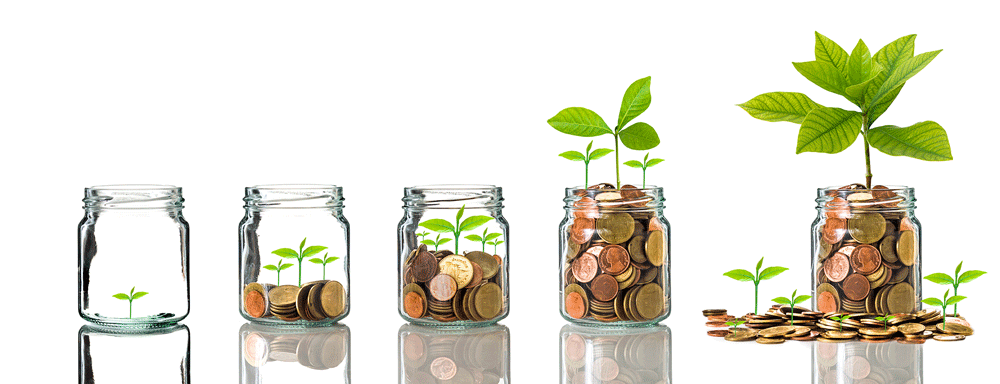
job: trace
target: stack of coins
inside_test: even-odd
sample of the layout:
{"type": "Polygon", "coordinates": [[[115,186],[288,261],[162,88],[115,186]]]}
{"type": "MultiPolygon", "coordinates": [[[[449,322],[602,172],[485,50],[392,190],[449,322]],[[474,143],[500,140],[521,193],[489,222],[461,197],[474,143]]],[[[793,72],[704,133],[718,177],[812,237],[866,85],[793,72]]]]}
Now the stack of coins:
{"type": "Polygon", "coordinates": [[[508,341],[506,328],[498,330],[468,334],[432,335],[408,332],[400,332],[401,346],[403,383],[473,383],[496,384],[509,381],[508,341]]]}
{"type": "Polygon", "coordinates": [[[905,199],[883,186],[876,186],[869,190],[860,185],[850,185],[831,192],[822,210],[823,221],[814,235],[814,252],[816,259],[814,302],[817,310],[827,313],[835,312],[888,314],[913,312],[919,304],[914,288],[916,263],[919,253],[916,229],[906,209],[896,208],[905,199]]]}
{"type": "Polygon", "coordinates": [[[562,247],[565,257],[563,272],[563,311],[568,317],[576,319],[590,319],[606,322],[628,321],[645,322],[657,319],[667,312],[669,303],[667,293],[664,288],[666,279],[667,240],[665,230],[653,211],[644,207],[653,199],[633,186],[625,185],[619,191],[606,184],[600,184],[579,192],[579,199],[573,203],[571,224],[562,238],[562,247]]]}
{"type": "Polygon", "coordinates": [[[424,244],[410,253],[405,262],[401,295],[404,313],[413,320],[428,317],[441,322],[466,321],[479,322],[492,320],[502,314],[505,306],[501,280],[501,259],[497,256],[478,251],[474,251],[459,255],[446,250],[431,253],[424,244]]]}
{"type": "Polygon", "coordinates": [[[322,280],[306,283],[301,286],[289,285],[276,286],[254,282],[247,284],[244,289],[244,311],[253,318],[262,318],[273,317],[286,321],[296,321],[301,319],[309,321],[320,321],[339,317],[344,312],[346,304],[346,292],[342,284],[336,281],[328,280],[322,280]]]}
{"type": "MultiPolygon", "coordinates": [[[[727,327],[726,323],[732,321],[736,320],[736,316],[729,315],[725,309],[711,309],[702,311],[703,315],[707,318],[706,326],[716,328],[727,327]]],[[[707,332],[711,336],[721,337],[728,333],[728,330],[714,330],[707,332]]]]}
{"type": "Polygon", "coordinates": [[[258,332],[251,332],[243,336],[243,357],[244,361],[254,367],[261,367],[270,361],[289,362],[296,362],[303,366],[313,369],[320,370],[332,369],[341,365],[345,359],[349,350],[347,332],[336,331],[334,332],[322,332],[303,334],[278,334],[258,332]]]}
{"type": "Polygon", "coordinates": [[[796,307],[793,309],[788,306],[773,305],[762,315],[752,314],[748,314],[744,316],[747,328],[761,329],[776,326],[785,326],[790,325],[814,327],[823,315],[821,312],[814,312],[802,307],[796,307]],[[794,316],[792,315],[794,310],[794,316]]]}
{"type": "Polygon", "coordinates": [[[872,344],[848,343],[839,345],[822,343],[815,343],[814,352],[813,383],[824,384],[849,383],[875,383],[894,384],[917,383],[922,382],[922,359],[919,346],[894,343],[884,344],[872,344]]]}
{"type": "Polygon", "coordinates": [[[658,333],[627,335],[607,335],[587,337],[579,333],[570,333],[564,336],[563,347],[563,355],[564,383],[670,383],[670,373],[666,364],[670,357],[670,342],[669,335],[665,333],[658,333]]]}

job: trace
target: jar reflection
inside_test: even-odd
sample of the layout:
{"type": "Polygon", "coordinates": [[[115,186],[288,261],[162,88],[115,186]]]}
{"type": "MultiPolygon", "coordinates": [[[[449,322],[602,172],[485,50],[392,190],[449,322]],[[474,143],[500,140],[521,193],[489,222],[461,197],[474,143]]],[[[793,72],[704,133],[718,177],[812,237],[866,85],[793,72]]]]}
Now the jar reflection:
{"type": "Polygon", "coordinates": [[[178,325],[148,329],[120,329],[86,325],[81,327],[78,334],[79,350],[79,382],[83,384],[132,383],[190,383],[190,332],[186,325],[178,325]]]}
{"type": "Polygon", "coordinates": [[[403,325],[399,331],[399,383],[411,384],[463,383],[474,384],[497,384],[510,382],[510,332],[506,326],[498,325],[460,330],[431,328],[413,325],[403,325]]]}
{"type": "Polygon", "coordinates": [[[583,384],[600,383],[665,384],[671,382],[671,362],[672,348],[670,328],[665,326],[611,330],[574,325],[567,325],[562,328],[560,338],[561,384],[583,384]]]}
{"type": "Polygon", "coordinates": [[[896,383],[914,384],[923,382],[922,361],[922,344],[904,344],[893,341],[881,343],[853,342],[836,344],[816,342],[813,347],[813,384],[872,383],[889,384],[896,383]]]}
{"type": "Polygon", "coordinates": [[[309,382],[317,380],[334,383],[350,383],[350,362],[351,340],[349,327],[342,325],[313,328],[298,328],[294,329],[246,323],[239,329],[240,383],[289,382],[297,381],[309,382]]]}

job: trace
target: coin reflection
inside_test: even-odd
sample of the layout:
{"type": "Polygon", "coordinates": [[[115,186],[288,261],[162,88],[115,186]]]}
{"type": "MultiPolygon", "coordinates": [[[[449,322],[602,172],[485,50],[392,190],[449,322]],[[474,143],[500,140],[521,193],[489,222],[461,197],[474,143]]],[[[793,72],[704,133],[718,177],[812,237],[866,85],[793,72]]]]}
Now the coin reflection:
{"type": "Polygon", "coordinates": [[[565,325],[561,331],[560,355],[561,367],[561,384],[584,384],[597,383],[620,384],[665,384],[671,382],[671,335],[669,327],[659,326],[644,328],[605,330],[574,325],[565,325]]]}
{"type": "Polygon", "coordinates": [[[923,382],[922,367],[922,344],[905,344],[891,341],[883,343],[852,342],[846,343],[813,343],[813,383],[818,384],[869,383],[890,384],[895,383],[906,384],[923,382]]]}
{"type": "Polygon", "coordinates": [[[85,325],[79,329],[79,376],[81,384],[90,384],[99,382],[103,384],[110,383],[151,383],[171,382],[190,383],[190,333],[187,326],[179,325],[150,329],[125,329],[109,328],[92,325],[85,325]]]}
{"type": "Polygon", "coordinates": [[[350,383],[350,354],[351,344],[350,329],[345,325],[311,328],[281,328],[247,323],[240,328],[239,337],[240,367],[240,383],[264,383],[265,376],[270,381],[280,381],[323,380],[323,382],[350,383]]]}
{"type": "Polygon", "coordinates": [[[456,330],[431,328],[407,324],[399,329],[399,355],[400,383],[411,384],[465,383],[472,384],[506,384],[510,382],[510,332],[506,326],[496,325],[487,327],[456,330]]]}

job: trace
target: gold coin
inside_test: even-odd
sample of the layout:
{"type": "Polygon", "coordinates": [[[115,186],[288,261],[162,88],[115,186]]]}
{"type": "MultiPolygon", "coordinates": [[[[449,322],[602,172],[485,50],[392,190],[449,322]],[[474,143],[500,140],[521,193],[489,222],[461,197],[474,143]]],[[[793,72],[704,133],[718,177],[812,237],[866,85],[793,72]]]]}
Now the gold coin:
{"type": "Polygon", "coordinates": [[[965,336],[961,335],[939,335],[932,337],[935,339],[933,340],[944,341],[960,341],[965,339],[965,336]]]}
{"type": "MultiPolygon", "coordinates": [[[[320,320],[329,317],[322,308],[322,285],[318,284],[313,286],[310,290],[307,301],[307,306],[312,315],[315,320],[320,320]]],[[[323,284],[325,284],[324,280],[323,284]]]]}
{"type": "Polygon", "coordinates": [[[580,253],[582,245],[572,241],[568,241],[566,244],[566,260],[572,260],[576,258],[580,253]]]}
{"type": "Polygon", "coordinates": [[[665,263],[666,245],[665,236],[663,232],[659,230],[648,231],[645,247],[645,254],[650,264],[657,267],[661,266],[665,263]]]}
{"type": "Polygon", "coordinates": [[[911,335],[920,334],[924,332],[926,328],[924,325],[917,323],[907,323],[898,326],[898,330],[902,333],[906,335],[911,335]]]}
{"type": "Polygon", "coordinates": [[[888,234],[880,241],[879,246],[880,253],[884,261],[890,263],[896,263],[898,259],[896,252],[896,235],[892,234],[888,234]]]}
{"type": "Polygon", "coordinates": [[[907,266],[912,266],[915,261],[917,253],[917,245],[915,233],[911,230],[899,231],[899,237],[896,244],[896,253],[900,262],[907,266]]]}
{"type": "Polygon", "coordinates": [[[457,284],[457,288],[460,289],[464,288],[471,282],[474,272],[471,262],[468,258],[460,255],[449,255],[439,261],[439,274],[446,274],[454,278],[457,284]]]}
{"type": "Polygon", "coordinates": [[[821,334],[822,337],[834,339],[852,339],[857,336],[857,332],[851,331],[837,331],[831,330],[825,332],[821,334]]]}
{"type": "Polygon", "coordinates": [[[621,244],[628,240],[632,235],[634,231],[635,220],[627,213],[615,212],[617,213],[604,213],[596,220],[597,233],[601,238],[611,244],[621,244]]]}
{"type": "Polygon", "coordinates": [[[785,342],[785,339],[781,337],[776,338],[760,337],[756,339],[756,342],[760,344],[780,344],[785,342]]]}
{"type": "Polygon", "coordinates": [[[796,332],[796,327],[792,326],[777,326],[760,330],[757,335],[764,338],[780,338],[792,333],[796,332]]]}
{"type": "Polygon", "coordinates": [[[741,341],[749,341],[753,340],[757,338],[757,334],[754,332],[741,332],[737,331],[732,333],[725,336],[724,337],[725,340],[738,342],[741,341]]]}
{"type": "Polygon", "coordinates": [[[477,251],[473,251],[466,254],[465,257],[470,261],[479,265],[482,270],[483,279],[491,279],[497,274],[500,268],[497,260],[491,255],[484,252],[477,251]]]}
{"type": "Polygon", "coordinates": [[[296,300],[299,287],[292,285],[282,285],[271,290],[267,295],[272,306],[277,307],[286,307],[290,306],[294,307],[296,300]]]}
{"type": "Polygon", "coordinates": [[[635,236],[629,241],[628,252],[632,260],[637,263],[644,263],[648,260],[645,254],[645,236],[635,236]]]}
{"type": "Polygon", "coordinates": [[[893,326],[894,327],[883,328],[885,327],[861,328],[858,331],[858,333],[868,336],[874,336],[881,337],[890,336],[896,334],[898,331],[897,327],[893,326]]]}
{"type": "Polygon", "coordinates": [[[886,222],[884,217],[878,213],[857,213],[848,219],[848,230],[851,236],[856,240],[865,244],[871,244],[881,239],[885,233],[886,227],[886,222]]]}
{"type": "Polygon", "coordinates": [[[951,334],[966,336],[971,336],[974,332],[972,328],[964,325],[952,322],[946,323],[940,323],[935,326],[937,330],[944,333],[951,334]]]}
{"type": "Polygon", "coordinates": [[[347,299],[345,290],[343,285],[337,281],[333,280],[326,283],[322,286],[321,299],[322,309],[330,318],[335,318],[341,315],[345,308],[347,299]]]}
{"type": "Polygon", "coordinates": [[[477,291],[475,301],[476,310],[480,316],[486,319],[493,319],[501,313],[503,306],[503,297],[501,288],[496,283],[488,283],[481,286],[476,287],[477,291]]]}
{"type": "Polygon", "coordinates": [[[910,313],[914,310],[916,299],[913,287],[908,283],[899,283],[889,288],[885,298],[888,313],[910,313]]]}
{"type": "Polygon", "coordinates": [[[640,287],[638,291],[635,295],[636,308],[638,312],[638,315],[648,320],[652,320],[658,317],[662,314],[664,307],[664,289],[657,284],[648,284],[640,287]]]}

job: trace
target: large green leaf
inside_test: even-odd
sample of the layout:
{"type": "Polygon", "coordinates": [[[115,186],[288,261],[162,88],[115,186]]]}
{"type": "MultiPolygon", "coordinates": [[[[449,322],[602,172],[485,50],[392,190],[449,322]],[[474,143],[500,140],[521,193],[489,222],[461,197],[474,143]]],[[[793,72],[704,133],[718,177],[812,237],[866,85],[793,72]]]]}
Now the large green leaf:
{"type": "Polygon", "coordinates": [[[129,295],[128,295],[124,293],[116,293],[118,294],[114,294],[113,297],[122,300],[130,300],[129,295]]]}
{"type": "Polygon", "coordinates": [[[623,145],[629,149],[638,150],[646,150],[654,148],[660,143],[657,133],[649,124],[638,122],[620,131],[619,136],[623,145]]]}
{"type": "Polygon", "coordinates": [[[882,48],[873,56],[873,60],[881,65],[891,72],[898,64],[913,57],[915,52],[915,42],[916,34],[902,37],[888,44],[882,48]]]}
{"type": "Polygon", "coordinates": [[[944,161],[953,159],[946,132],[940,125],[932,121],[924,121],[908,127],[900,127],[888,125],[870,129],[868,133],[868,142],[874,147],[887,154],[895,156],[905,156],[928,161],[944,161]]]}
{"type": "Polygon", "coordinates": [[[771,266],[773,267],[768,267],[761,271],[759,275],[759,281],[768,280],[774,277],[787,270],[788,268],[777,266],[771,266]]]}
{"type": "Polygon", "coordinates": [[[892,71],[876,93],[874,94],[869,102],[869,108],[877,104],[894,90],[902,85],[918,73],[932,61],[942,50],[926,52],[905,60],[897,65],[892,71]]]}
{"type": "Polygon", "coordinates": [[[419,223],[418,225],[432,231],[439,233],[452,233],[455,229],[452,223],[442,219],[432,219],[419,223]]]}
{"type": "Polygon", "coordinates": [[[851,85],[859,84],[869,79],[872,72],[872,59],[870,51],[863,41],[859,39],[858,43],[850,55],[848,61],[848,83],[851,85]]]}
{"type": "Polygon", "coordinates": [[[884,77],[880,76],[882,75],[883,68],[880,64],[872,62],[872,67],[870,76],[865,80],[860,83],[849,86],[844,91],[854,100],[855,104],[864,105],[865,96],[869,88],[879,86],[881,85],[880,81],[884,81],[884,77]]]}
{"type": "Polygon", "coordinates": [[[556,115],[548,120],[549,125],[561,132],[572,135],[586,137],[592,137],[607,134],[612,134],[613,132],[599,115],[588,109],[580,107],[571,107],[562,110],[556,115]]]}
{"type": "Polygon", "coordinates": [[[276,250],[272,251],[272,253],[281,257],[286,258],[298,258],[299,253],[292,249],[288,248],[281,248],[276,250]]]}
{"type": "Polygon", "coordinates": [[[132,300],[138,299],[148,294],[148,292],[141,291],[139,292],[135,292],[132,297],[132,300]]]}
{"type": "Polygon", "coordinates": [[[958,279],[959,283],[965,283],[970,282],[985,274],[985,271],[977,270],[971,270],[963,273],[961,275],[958,279]]]}
{"type": "Polygon", "coordinates": [[[596,160],[601,158],[613,152],[613,150],[606,148],[598,148],[600,149],[596,149],[592,152],[591,152],[589,160],[596,160]]]}
{"type": "Polygon", "coordinates": [[[790,300],[788,298],[784,297],[777,297],[771,300],[774,302],[780,304],[787,305],[791,306],[792,304],[790,300]]]}
{"type": "Polygon", "coordinates": [[[946,274],[942,273],[936,273],[923,277],[927,280],[937,284],[946,285],[953,285],[954,281],[952,277],[946,274]]]}
{"type": "Polygon", "coordinates": [[[813,83],[830,92],[846,96],[845,88],[849,85],[841,72],[832,64],[826,62],[814,61],[806,62],[792,63],[797,71],[813,83]]]}
{"type": "Polygon", "coordinates": [[[861,100],[863,105],[868,109],[869,123],[873,122],[887,110],[901,90],[902,86],[898,87],[881,97],[879,101],[875,103],[871,102],[890,75],[898,65],[914,56],[916,35],[909,35],[900,38],[888,44],[879,50],[873,57],[874,63],[882,67],[882,71],[874,75],[865,88],[864,96],[861,100]]]}
{"type": "Polygon", "coordinates": [[[494,219],[493,217],[480,215],[471,216],[462,221],[458,231],[462,232],[470,230],[477,228],[486,223],[494,219]]]}
{"type": "Polygon", "coordinates": [[[798,295],[800,296],[795,297],[793,301],[793,304],[798,304],[803,302],[807,300],[812,297],[809,295],[798,295]]]}
{"type": "Polygon", "coordinates": [[[737,106],[742,108],[753,117],[762,120],[774,122],[785,121],[795,123],[801,123],[809,112],[814,109],[822,106],[814,102],[804,94],[793,92],[772,92],[759,95],[748,101],[737,106]]]}
{"type": "Polygon", "coordinates": [[[624,95],[622,102],[618,119],[617,129],[620,130],[629,122],[646,110],[649,106],[651,102],[651,94],[650,89],[651,77],[645,77],[634,82],[629,86],[624,95]]]}
{"type": "Polygon", "coordinates": [[[922,300],[923,303],[933,306],[944,306],[944,304],[940,299],[936,298],[927,298],[922,300]]]}
{"type": "Polygon", "coordinates": [[[859,112],[843,110],[838,108],[820,107],[810,112],[806,117],[801,125],[796,149],[796,153],[808,152],[837,153],[846,149],[854,142],[861,131],[862,118],[859,112]]]}
{"type": "Polygon", "coordinates": [[[302,258],[313,256],[328,248],[326,246],[322,246],[314,245],[315,246],[310,246],[303,251],[301,257],[304,257],[302,258]]]}
{"type": "Polygon", "coordinates": [[[951,305],[956,304],[961,301],[967,298],[967,297],[959,295],[957,295],[948,298],[944,305],[951,305]]]}
{"type": "Polygon", "coordinates": [[[755,279],[753,274],[746,270],[742,269],[735,269],[724,273],[724,277],[725,276],[729,277],[738,281],[754,281],[755,279]]]}
{"type": "Polygon", "coordinates": [[[558,155],[569,160],[576,161],[584,161],[586,160],[585,156],[581,153],[577,151],[568,151],[561,153],[558,155]]]}
{"type": "Polygon", "coordinates": [[[643,168],[643,164],[640,162],[636,160],[629,160],[624,163],[624,165],[634,168],[641,169],[643,168]]]}
{"type": "Polygon", "coordinates": [[[846,80],[848,73],[847,65],[848,59],[848,55],[846,51],[834,41],[815,31],[816,42],[815,47],[815,53],[816,61],[825,62],[830,64],[837,68],[846,80]]]}

